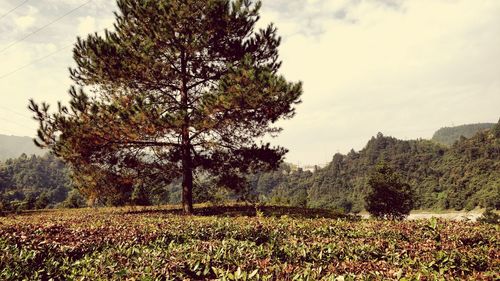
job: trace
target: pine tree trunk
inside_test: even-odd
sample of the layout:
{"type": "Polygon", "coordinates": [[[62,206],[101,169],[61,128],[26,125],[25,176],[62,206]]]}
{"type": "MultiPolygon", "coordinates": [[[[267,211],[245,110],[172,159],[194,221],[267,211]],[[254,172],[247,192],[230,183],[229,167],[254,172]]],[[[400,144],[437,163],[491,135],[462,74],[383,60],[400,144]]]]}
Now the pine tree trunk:
{"type": "Polygon", "coordinates": [[[181,70],[183,75],[181,89],[181,104],[183,108],[184,114],[184,123],[182,129],[182,159],[183,175],[182,194],[182,198],[183,210],[185,214],[193,214],[193,200],[192,196],[193,182],[193,171],[191,151],[190,133],[189,132],[190,121],[188,109],[189,105],[187,85],[187,66],[184,49],[181,52],[181,70]]]}
{"type": "Polygon", "coordinates": [[[191,146],[189,132],[189,127],[185,124],[189,124],[189,120],[186,113],[184,129],[183,127],[182,131],[182,165],[183,173],[182,194],[182,198],[183,210],[185,214],[193,214],[193,200],[192,196],[193,182],[193,171],[191,150],[191,146]]]}
{"type": "Polygon", "coordinates": [[[183,210],[185,214],[193,214],[193,199],[192,195],[193,183],[193,174],[191,162],[191,157],[190,153],[189,146],[186,146],[183,150],[183,173],[182,194],[182,198],[183,210]]]}

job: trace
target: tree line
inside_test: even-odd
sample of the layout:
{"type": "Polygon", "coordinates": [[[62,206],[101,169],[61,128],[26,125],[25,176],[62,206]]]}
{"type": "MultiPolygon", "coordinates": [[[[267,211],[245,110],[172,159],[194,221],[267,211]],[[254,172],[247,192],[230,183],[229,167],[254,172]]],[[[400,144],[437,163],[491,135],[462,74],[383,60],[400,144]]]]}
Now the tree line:
{"type": "MultiPolygon", "coordinates": [[[[79,196],[72,189],[71,181],[65,164],[52,155],[39,156],[22,154],[19,158],[9,159],[0,164],[0,211],[16,211],[47,208],[59,206],[70,206],[66,204],[62,204],[75,197],[73,196],[79,196]]],[[[80,202],[84,201],[81,197],[80,202]]],[[[82,204],[77,205],[82,207],[82,204]]]]}
{"type": "Polygon", "coordinates": [[[301,206],[335,208],[350,211],[359,211],[365,208],[365,197],[368,191],[368,181],[377,164],[383,162],[401,175],[402,179],[414,190],[414,209],[443,209],[470,210],[476,207],[500,208],[500,121],[492,129],[479,132],[469,139],[462,137],[450,147],[428,140],[401,140],[381,134],[371,138],[363,149],[358,152],[352,150],[346,155],[336,154],[327,166],[312,172],[294,168],[290,165],[282,165],[278,171],[250,176],[253,189],[266,201],[301,206]]]}
{"type": "MultiPolygon", "coordinates": [[[[219,186],[209,175],[198,177],[194,183],[193,193],[194,201],[200,203],[206,202],[221,203],[231,199],[275,205],[328,208],[354,212],[360,211],[366,208],[366,198],[369,193],[370,179],[377,167],[381,162],[398,174],[401,181],[411,189],[413,200],[412,209],[471,209],[478,207],[500,208],[500,123],[490,130],[479,132],[471,138],[462,138],[449,147],[427,140],[400,140],[380,134],[371,138],[361,151],[352,151],[346,155],[336,154],[326,167],[310,171],[285,163],[274,171],[257,173],[246,175],[247,185],[236,191],[219,186]]],[[[26,208],[62,206],[83,206],[85,202],[77,191],[71,191],[73,187],[70,178],[70,172],[62,162],[50,155],[41,157],[24,155],[19,158],[6,161],[0,168],[0,193],[4,199],[26,208]],[[45,203],[34,206],[39,197],[45,203]]],[[[110,194],[106,193],[93,202],[94,204],[116,206],[129,204],[134,205],[177,204],[182,201],[182,180],[178,179],[170,183],[156,182],[143,178],[141,184],[128,189],[120,188],[121,181],[109,181],[104,188],[123,191],[110,194]]]]}
{"type": "Polygon", "coordinates": [[[450,127],[444,127],[435,132],[432,138],[432,140],[445,145],[450,146],[462,137],[462,136],[468,138],[474,136],[477,132],[490,129],[494,127],[496,123],[477,123],[475,124],[468,124],[450,127]]]}

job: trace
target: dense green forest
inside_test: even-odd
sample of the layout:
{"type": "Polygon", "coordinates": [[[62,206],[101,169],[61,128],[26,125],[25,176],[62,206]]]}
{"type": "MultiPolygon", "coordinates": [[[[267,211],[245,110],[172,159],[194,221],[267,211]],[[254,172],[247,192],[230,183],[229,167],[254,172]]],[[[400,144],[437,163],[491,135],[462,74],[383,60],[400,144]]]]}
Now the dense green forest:
{"type": "MultiPolygon", "coordinates": [[[[265,203],[327,208],[332,208],[356,212],[364,209],[364,198],[367,192],[367,181],[376,164],[382,161],[394,168],[415,191],[415,209],[472,209],[478,206],[500,208],[500,122],[490,130],[479,130],[477,134],[470,138],[461,137],[450,147],[428,140],[401,140],[381,134],[371,138],[365,147],[359,152],[352,150],[346,155],[336,154],[326,167],[308,171],[289,164],[284,164],[277,170],[272,172],[249,175],[249,189],[243,191],[243,196],[265,203]]],[[[178,185],[169,186],[170,201],[174,203],[180,201],[180,193],[178,185]]],[[[238,194],[231,194],[232,198],[237,198],[238,194]]]]}
{"type": "MultiPolygon", "coordinates": [[[[415,209],[472,209],[477,206],[500,208],[500,122],[489,130],[481,130],[471,138],[462,137],[450,147],[428,140],[401,140],[380,134],[371,138],[363,149],[357,152],[352,149],[347,155],[335,154],[328,166],[310,171],[288,164],[282,164],[277,171],[248,175],[249,186],[238,193],[226,191],[213,186],[209,178],[198,177],[195,183],[194,194],[195,201],[199,202],[243,199],[270,204],[330,208],[356,212],[364,209],[364,198],[367,192],[367,181],[376,164],[383,161],[397,171],[412,188],[415,195],[415,209]]],[[[29,209],[56,206],[81,206],[83,201],[76,191],[72,191],[70,180],[64,164],[52,156],[48,155],[41,157],[24,155],[16,159],[11,159],[0,165],[0,194],[4,201],[13,202],[22,208],[29,209]]],[[[137,187],[127,194],[121,196],[119,202],[114,198],[103,198],[99,204],[118,205],[126,203],[143,205],[171,203],[179,203],[181,199],[180,180],[165,187],[145,188],[137,187]]]]}
{"type": "Polygon", "coordinates": [[[323,207],[343,209],[347,211],[361,211],[364,205],[364,197],[366,193],[368,176],[376,164],[382,161],[388,164],[401,174],[414,190],[415,197],[415,209],[472,209],[477,206],[500,208],[500,121],[492,130],[481,131],[469,139],[463,137],[449,147],[427,140],[401,140],[379,134],[368,142],[365,148],[358,152],[352,150],[346,155],[336,154],[328,165],[311,173],[285,165],[278,171],[253,176],[251,181],[255,191],[270,202],[282,202],[292,205],[306,205],[312,207],[323,207]]]}
{"type": "Polygon", "coordinates": [[[0,203],[5,210],[7,205],[15,210],[32,209],[40,209],[48,207],[52,207],[66,200],[72,188],[68,174],[64,164],[52,155],[38,156],[33,155],[29,157],[23,153],[19,158],[6,160],[3,164],[0,162],[0,203]]]}
{"type": "Polygon", "coordinates": [[[476,124],[469,124],[457,126],[449,127],[445,127],[440,129],[433,134],[432,140],[442,144],[450,146],[454,143],[459,140],[461,136],[468,138],[472,137],[478,132],[490,129],[496,125],[493,123],[478,123],[476,124]]]}

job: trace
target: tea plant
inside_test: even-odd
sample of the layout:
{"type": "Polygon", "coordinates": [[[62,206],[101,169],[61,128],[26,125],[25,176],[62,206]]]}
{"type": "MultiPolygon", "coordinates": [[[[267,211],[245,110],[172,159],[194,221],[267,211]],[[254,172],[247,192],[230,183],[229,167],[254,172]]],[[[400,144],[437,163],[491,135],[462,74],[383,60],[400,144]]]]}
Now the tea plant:
{"type": "Polygon", "coordinates": [[[498,280],[500,270],[499,225],[438,220],[424,221],[378,221],[372,220],[356,221],[345,218],[307,218],[296,216],[272,216],[272,209],[262,208],[259,214],[234,216],[235,209],[231,209],[231,217],[220,214],[216,216],[206,208],[207,216],[180,216],[173,210],[129,211],[116,209],[93,210],[89,209],[42,212],[0,218],[0,280],[256,280],[468,280],[498,280]]]}

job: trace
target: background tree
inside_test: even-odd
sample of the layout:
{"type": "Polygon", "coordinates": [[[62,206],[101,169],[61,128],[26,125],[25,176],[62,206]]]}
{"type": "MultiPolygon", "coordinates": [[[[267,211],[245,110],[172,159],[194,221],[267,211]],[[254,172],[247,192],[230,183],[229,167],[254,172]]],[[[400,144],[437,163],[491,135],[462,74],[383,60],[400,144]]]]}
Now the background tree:
{"type": "Polygon", "coordinates": [[[73,188],[64,163],[52,155],[36,156],[28,156],[24,154],[18,158],[5,160],[4,164],[0,162],[0,194],[13,205],[18,205],[22,208],[43,208],[57,205],[66,199],[68,192],[73,188]],[[35,202],[40,199],[39,203],[35,202]]]}
{"type": "Polygon", "coordinates": [[[72,190],[68,195],[68,196],[64,202],[62,204],[63,207],[68,208],[82,208],[86,206],[86,203],[84,199],[77,190],[72,190]]]}
{"type": "Polygon", "coordinates": [[[38,144],[49,148],[57,155],[65,159],[81,187],[88,186],[87,194],[99,194],[105,190],[131,193],[137,186],[136,179],[158,179],[166,183],[182,176],[182,196],[183,208],[186,213],[192,213],[192,200],[193,178],[198,171],[204,170],[212,175],[217,185],[236,189],[244,187],[244,173],[277,168],[286,152],[284,148],[257,143],[256,139],[279,133],[281,129],[272,125],[279,119],[292,117],[302,91],[301,83],[290,83],[277,73],[281,64],[278,57],[279,38],[273,25],[257,31],[253,29],[259,18],[261,3],[248,0],[117,0],[119,11],[116,15],[115,31],[106,31],[105,37],[93,34],[84,39],[79,39],[74,49],[75,69],[70,69],[71,77],[77,85],[87,88],[78,90],[74,86],[70,91],[71,99],[69,107],[60,105],[56,113],[49,113],[49,104],[31,102],[30,107],[40,124],[38,144]]]}
{"type": "Polygon", "coordinates": [[[492,134],[493,134],[495,138],[500,139],[500,118],[499,121],[495,125],[492,130],[492,134]]]}
{"type": "Polygon", "coordinates": [[[411,187],[402,181],[400,175],[396,174],[388,165],[382,163],[377,166],[375,170],[371,175],[368,181],[369,189],[365,200],[366,204],[365,207],[368,212],[375,217],[379,218],[398,219],[403,219],[409,214],[413,207],[413,199],[411,187]]]}
{"type": "Polygon", "coordinates": [[[50,203],[50,199],[47,193],[43,192],[42,193],[38,195],[36,200],[34,204],[34,208],[37,209],[45,209],[50,203]]]}

